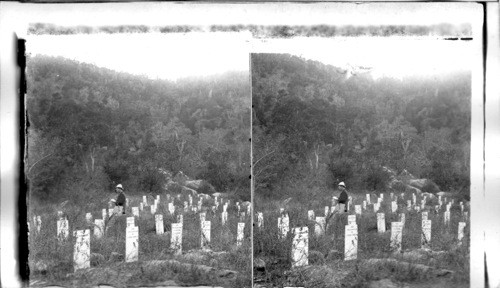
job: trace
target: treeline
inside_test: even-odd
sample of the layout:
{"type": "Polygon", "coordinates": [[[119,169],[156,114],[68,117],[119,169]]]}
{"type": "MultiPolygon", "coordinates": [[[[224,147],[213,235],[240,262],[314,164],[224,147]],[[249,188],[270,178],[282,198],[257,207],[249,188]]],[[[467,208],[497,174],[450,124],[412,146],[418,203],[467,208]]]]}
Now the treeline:
{"type": "Polygon", "coordinates": [[[28,58],[27,67],[28,87],[26,104],[29,126],[26,171],[32,196],[42,199],[57,200],[80,189],[110,189],[115,183],[122,183],[131,191],[160,191],[164,184],[165,175],[160,172],[160,168],[175,173],[182,171],[189,176],[206,180],[218,191],[235,191],[241,195],[250,195],[250,183],[248,177],[250,170],[250,89],[247,72],[230,72],[216,76],[181,79],[175,82],[163,80],[152,80],[148,78],[114,71],[62,58],[37,56],[28,58]]]}
{"type": "Polygon", "coordinates": [[[455,74],[401,79],[385,78],[374,80],[370,74],[361,67],[349,77],[348,71],[329,65],[285,54],[252,54],[253,154],[256,193],[269,194],[278,188],[298,182],[327,187],[346,180],[350,188],[373,190],[388,188],[389,174],[381,167],[386,166],[400,173],[406,170],[415,177],[428,178],[436,182],[442,191],[460,191],[468,193],[469,186],[470,132],[470,88],[471,76],[469,72],[456,72],[455,74]]]}

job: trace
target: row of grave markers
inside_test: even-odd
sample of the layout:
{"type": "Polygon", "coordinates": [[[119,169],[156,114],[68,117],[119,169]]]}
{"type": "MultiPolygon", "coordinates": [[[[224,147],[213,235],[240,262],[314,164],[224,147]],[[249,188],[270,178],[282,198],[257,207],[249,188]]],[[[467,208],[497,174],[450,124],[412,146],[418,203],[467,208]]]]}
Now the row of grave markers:
{"type": "MultiPolygon", "coordinates": [[[[90,229],[73,231],[73,235],[76,239],[74,253],[74,270],[90,267],[90,229]]],[[[138,243],[139,228],[135,226],[135,215],[138,215],[137,210],[141,207],[132,207],[134,217],[127,217],[126,236],[126,262],[138,261],[138,243]]],[[[171,243],[170,247],[176,255],[182,254],[182,240],[183,214],[178,214],[177,219],[178,223],[172,223],[171,243]]],[[[200,212],[201,236],[200,248],[205,248],[210,243],[211,233],[211,221],[206,221],[206,212],[200,212]]],[[[59,240],[66,240],[69,235],[69,227],[68,219],[63,218],[62,210],[58,212],[59,219],[57,222],[57,235],[59,240]]],[[[103,209],[103,219],[94,219],[94,237],[101,238],[104,234],[104,223],[108,210],[111,215],[113,209],[103,209]]],[[[163,214],[155,214],[155,219],[156,233],[160,235],[164,233],[163,218],[163,214]]],[[[237,246],[241,246],[244,238],[244,231],[245,223],[239,222],[237,229],[237,246]]],[[[229,203],[223,204],[223,211],[221,216],[223,225],[227,222],[228,215],[227,208],[229,203]]],[[[41,216],[34,216],[34,222],[39,233],[41,226],[41,216]]],[[[92,217],[91,213],[86,213],[86,221],[92,224],[92,217]]],[[[175,207],[172,203],[168,203],[170,212],[174,212],[175,207]]],[[[159,204],[159,195],[151,207],[156,206],[159,204]]],[[[147,201],[144,196],[142,204],[147,201]]],[[[151,211],[156,213],[156,207],[151,211]]],[[[238,204],[238,212],[241,208],[238,204]]],[[[242,212],[244,217],[246,213],[242,212]]]]}
{"type": "MultiPolygon", "coordinates": [[[[292,257],[292,267],[308,265],[308,238],[309,236],[307,227],[293,228],[292,257]]],[[[356,215],[348,215],[348,223],[345,228],[344,260],[352,260],[357,258],[358,230],[356,222],[356,215]]],[[[400,222],[391,222],[391,231],[390,246],[392,250],[401,251],[402,245],[402,237],[405,220],[405,214],[402,212],[400,222]]],[[[428,214],[425,211],[422,215],[422,230],[421,243],[424,247],[430,244],[431,238],[431,233],[432,221],[427,219],[428,214]]],[[[289,227],[288,216],[284,215],[278,219],[278,228],[280,232],[280,237],[286,236],[285,231],[288,233],[289,227]]],[[[325,217],[316,217],[315,234],[320,235],[324,233],[325,221],[325,217]]],[[[382,233],[386,231],[384,213],[377,213],[377,221],[378,231],[382,233]]],[[[458,240],[460,245],[464,236],[465,222],[458,222],[458,240]]],[[[262,215],[259,211],[258,218],[262,218],[258,223],[264,220],[262,215]]],[[[308,213],[309,220],[315,215],[308,213]]]]}
{"type": "MultiPolygon", "coordinates": [[[[308,251],[309,235],[307,227],[293,228],[292,257],[292,267],[304,266],[308,265],[308,251]]],[[[345,261],[357,259],[358,247],[358,227],[355,221],[345,225],[345,233],[344,256],[345,261]]],[[[403,222],[391,222],[391,229],[390,246],[392,251],[401,251],[402,247],[403,222]]],[[[421,242],[423,247],[425,247],[430,243],[431,237],[431,220],[422,220],[422,233],[421,242]]],[[[459,222],[458,229],[458,240],[460,245],[464,236],[465,222],[459,222]]]]}

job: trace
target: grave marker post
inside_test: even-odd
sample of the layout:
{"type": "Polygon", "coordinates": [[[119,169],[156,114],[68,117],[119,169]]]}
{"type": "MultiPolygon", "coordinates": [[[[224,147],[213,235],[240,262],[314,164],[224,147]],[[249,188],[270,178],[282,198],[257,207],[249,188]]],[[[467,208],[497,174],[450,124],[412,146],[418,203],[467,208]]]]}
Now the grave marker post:
{"type": "Polygon", "coordinates": [[[155,223],[156,233],[157,235],[161,235],[164,234],[164,230],[163,215],[161,214],[156,214],[155,217],[155,223]]]}
{"type": "Polygon", "coordinates": [[[431,240],[431,220],[423,220],[422,223],[422,235],[421,239],[422,245],[423,247],[429,245],[431,240]]]}
{"type": "Polygon", "coordinates": [[[357,258],[358,234],[357,225],[346,225],[345,228],[345,238],[344,255],[344,259],[345,261],[358,259],[357,258]]]}
{"type": "Polygon", "coordinates": [[[237,228],[237,246],[241,246],[243,242],[244,238],[244,231],[245,223],[241,222],[239,222],[237,228]]]}
{"type": "Polygon", "coordinates": [[[387,232],[386,231],[385,218],[385,214],[383,213],[377,213],[377,224],[378,232],[381,233],[387,232]]]}
{"type": "Polygon", "coordinates": [[[134,262],[138,261],[139,241],[138,243],[139,232],[139,228],[134,226],[134,227],[131,226],[126,228],[126,246],[125,261],[128,262],[134,262]]]}
{"type": "Polygon", "coordinates": [[[76,240],[73,257],[74,263],[74,271],[79,269],[90,268],[90,230],[89,229],[85,230],[78,230],[74,233],[76,240]]]}
{"type": "Polygon", "coordinates": [[[325,217],[316,217],[315,222],[316,222],[315,227],[315,235],[318,236],[324,234],[325,231],[326,219],[325,217]]]}
{"type": "Polygon", "coordinates": [[[299,228],[294,228],[294,236],[292,244],[292,267],[299,267],[308,265],[308,227],[301,227],[299,228]]]}
{"type": "Polygon", "coordinates": [[[399,222],[392,222],[391,225],[391,242],[390,247],[391,245],[391,250],[396,251],[401,251],[402,249],[402,239],[403,223],[399,222]]]}

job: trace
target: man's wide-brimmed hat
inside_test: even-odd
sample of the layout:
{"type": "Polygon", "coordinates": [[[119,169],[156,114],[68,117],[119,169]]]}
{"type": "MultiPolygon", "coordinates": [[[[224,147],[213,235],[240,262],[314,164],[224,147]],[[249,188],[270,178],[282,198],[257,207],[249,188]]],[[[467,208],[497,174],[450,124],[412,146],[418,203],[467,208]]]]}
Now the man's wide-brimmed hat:
{"type": "Polygon", "coordinates": [[[344,182],[341,182],[337,185],[340,186],[341,186],[345,188],[346,187],[344,182]]]}
{"type": "Polygon", "coordinates": [[[119,184],[115,187],[120,189],[123,190],[123,188],[122,184],[119,184]]]}

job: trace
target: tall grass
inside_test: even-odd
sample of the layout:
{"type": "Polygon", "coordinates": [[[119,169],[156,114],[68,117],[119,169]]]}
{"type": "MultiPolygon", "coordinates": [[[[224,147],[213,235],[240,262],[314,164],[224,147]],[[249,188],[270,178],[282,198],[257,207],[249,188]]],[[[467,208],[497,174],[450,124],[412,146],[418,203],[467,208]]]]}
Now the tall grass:
{"type": "MultiPolygon", "coordinates": [[[[129,196],[129,205],[124,216],[114,216],[112,221],[106,220],[107,232],[101,239],[94,238],[94,225],[86,221],[85,214],[90,211],[95,219],[102,219],[102,209],[108,208],[107,196],[100,199],[92,199],[81,205],[69,203],[62,208],[36,203],[30,206],[29,216],[31,229],[29,239],[29,263],[32,271],[31,278],[41,279],[52,284],[73,285],[76,280],[79,286],[103,284],[123,286],[140,284],[139,280],[151,284],[158,282],[175,279],[176,283],[186,285],[221,285],[225,287],[251,287],[251,265],[250,216],[245,217],[245,240],[242,246],[236,247],[236,239],[237,223],[241,221],[237,214],[233,201],[228,208],[228,222],[223,226],[221,220],[222,204],[215,213],[211,209],[212,201],[205,201],[202,208],[206,213],[206,220],[211,222],[211,240],[208,247],[212,252],[200,252],[201,234],[199,213],[183,211],[183,202],[188,200],[184,194],[181,199],[173,198],[177,211],[173,216],[168,212],[165,195],[161,195],[161,201],[157,208],[156,214],[162,214],[165,234],[157,236],[154,216],[147,205],[140,213],[140,217],[135,217],[135,225],[139,227],[139,262],[126,264],[122,258],[110,262],[112,254],[125,255],[126,227],[126,218],[132,216],[131,207],[138,207],[143,196],[129,196]],[[99,274],[90,276],[81,271],[74,273],[73,262],[73,252],[75,241],[72,231],[90,229],[91,266],[100,269],[99,274]],[[176,256],[170,248],[171,224],[177,222],[178,213],[183,213],[182,255],[176,256]],[[205,272],[196,268],[196,265],[205,265],[220,270],[230,270],[238,272],[236,278],[229,281],[212,276],[208,277],[205,272]],[[57,210],[64,211],[64,217],[68,218],[70,234],[66,241],[57,240],[57,210]],[[171,272],[164,262],[158,262],[154,265],[147,264],[155,260],[172,260],[193,264],[192,268],[177,268],[176,272],[171,272]],[[41,215],[42,221],[41,230],[37,233],[33,219],[34,215],[41,215]],[[196,257],[188,257],[192,254],[202,256],[196,257]]],[[[91,268],[88,273],[97,273],[91,268]]],[[[147,203],[153,203],[150,196],[147,203]]]]}
{"type": "MultiPolygon", "coordinates": [[[[457,235],[458,231],[458,222],[464,221],[458,204],[452,205],[450,223],[445,226],[443,216],[445,204],[437,214],[434,208],[438,199],[427,199],[428,219],[432,221],[431,241],[428,248],[434,251],[445,251],[441,253],[429,253],[425,256],[411,260],[401,255],[421,248],[422,219],[421,212],[406,209],[406,200],[411,199],[411,194],[406,193],[403,199],[397,198],[398,208],[395,214],[391,212],[390,194],[386,192],[378,213],[385,213],[386,232],[379,233],[377,227],[377,216],[373,209],[373,205],[368,205],[361,215],[356,215],[358,230],[358,252],[356,261],[344,261],[345,228],[349,214],[354,214],[354,205],[348,213],[336,213],[328,219],[325,232],[321,235],[315,235],[315,222],[308,220],[307,210],[313,210],[316,216],[324,216],[324,206],[330,206],[331,194],[321,189],[312,190],[310,197],[295,197],[304,193],[297,188],[289,193],[295,196],[285,206],[283,201],[272,201],[255,198],[255,212],[264,212],[264,228],[254,230],[254,257],[264,260],[266,264],[265,271],[262,269],[254,271],[259,284],[267,283],[268,287],[285,285],[315,287],[362,287],[372,280],[383,276],[392,277],[399,281],[420,281],[423,276],[411,269],[397,272],[394,267],[368,267],[361,265],[366,259],[386,259],[393,258],[413,264],[422,264],[431,266],[437,269],[447,269],[455,272],[449,281],[459,283],[468,283],[469,267],[469,223],[467,223],[462,245],[458,245],[457,235]],[[305,227],[309,227],[309,264],[319,271],[326,269],[320,278],[311,279],[312,273],[299,278],[295,272],[301,269],[291,269],[292,232],[294,227],[305,227]],[[399,222],[399,213],[405,213],[406,219],[402,236],[402,245],[403,253],[394,253],[390,247],[390,238],[391,222],[399,222]],[[280,207],[284,207],[290,219],[290,234],[280,239],[277,219],[280,215],[280,207]],[[337,271],[348,271],[339,279],[346,279],[334,284],[328,284],[328,268],[337,271]]],[[[353,198],[353,204],[361,205],[366,198],[366,191],[350,194],[353,198]]],[[[377,195],[371,194],[371,203],[376,202],[377,195]]],[[[419,204],[422,197],[418,196],[417,200],[419,204]]],[[[402,193],[394,193],[396,197],[402,193]]]]}

